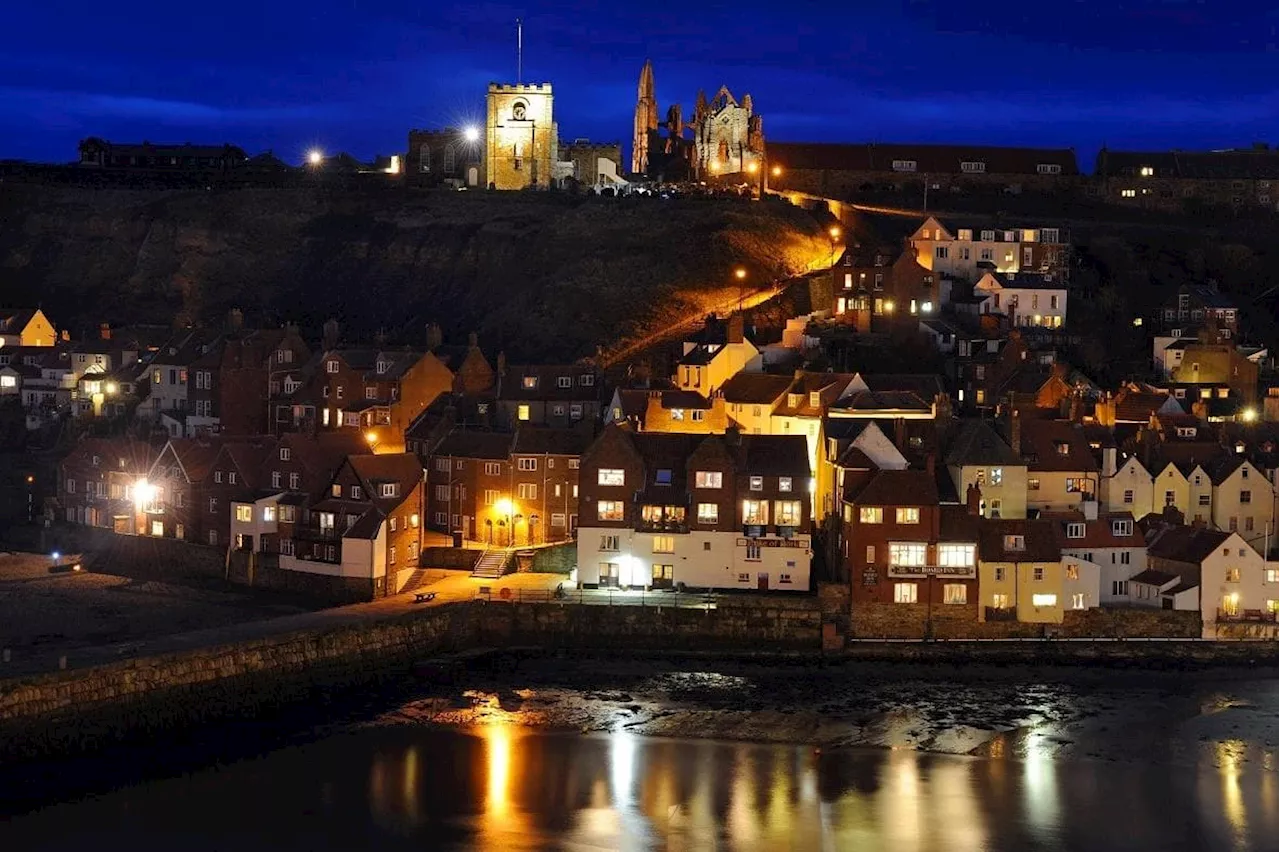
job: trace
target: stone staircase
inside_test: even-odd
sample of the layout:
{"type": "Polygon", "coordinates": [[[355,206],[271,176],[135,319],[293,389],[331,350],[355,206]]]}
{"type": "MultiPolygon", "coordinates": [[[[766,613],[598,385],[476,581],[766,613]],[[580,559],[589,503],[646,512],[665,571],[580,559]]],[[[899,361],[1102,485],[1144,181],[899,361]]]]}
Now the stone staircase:
{"type": "Polygon", "coordinates": [[[422,586],[427,573],[425,569],[416,569],[411,574],[404,585],[400,590],[400,594],[416,591],[422,586]]]}
{"type": "Polygon", "coordinates": [[[471,576],[486,579],[497,579],[503,575],[508,555],[507,550],[500,549],[486,549],[475,565],[471,576]]]}

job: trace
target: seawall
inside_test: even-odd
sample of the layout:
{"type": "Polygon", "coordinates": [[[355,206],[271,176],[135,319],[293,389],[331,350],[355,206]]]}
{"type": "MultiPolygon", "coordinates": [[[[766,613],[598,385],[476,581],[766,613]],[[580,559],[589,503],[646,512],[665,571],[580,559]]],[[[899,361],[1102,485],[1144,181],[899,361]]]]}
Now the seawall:
{"type": "MultiPolygon", "coordinates": [[[[821,613],[810,602],[782,601],[768,605],[729,605],[714,609],[479,603],[446,604],[357,624],[295,632],[233,644],[132,659],[95,667],[0,681],[0,761],[93,750],[121,740],[222,719],[264,718],[280,707],[323,704],[340,692],[405,677],[411,663],[431,656],[490,648],[587,649],[614,653],[727,655],[819,661],[823,654],[821,613]]],[[[1275,642],[1071,642],[1042,640],[1022,642],[858,642],[828,655],[828,659],[914,663],[1074,664],[1166,668],[1276,665],[1275,642]]]]}

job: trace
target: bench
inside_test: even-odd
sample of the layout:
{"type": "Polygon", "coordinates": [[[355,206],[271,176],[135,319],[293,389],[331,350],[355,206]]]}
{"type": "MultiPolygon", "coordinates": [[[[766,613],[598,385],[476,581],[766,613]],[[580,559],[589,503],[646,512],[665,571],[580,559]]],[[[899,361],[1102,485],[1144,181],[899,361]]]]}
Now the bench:
{"type": "Polygon", "coordinates": [[[432,602],[436,596],[436,592],[432,591],[427,592],[421,592],[415,593],[415,603],[432,602]]]}

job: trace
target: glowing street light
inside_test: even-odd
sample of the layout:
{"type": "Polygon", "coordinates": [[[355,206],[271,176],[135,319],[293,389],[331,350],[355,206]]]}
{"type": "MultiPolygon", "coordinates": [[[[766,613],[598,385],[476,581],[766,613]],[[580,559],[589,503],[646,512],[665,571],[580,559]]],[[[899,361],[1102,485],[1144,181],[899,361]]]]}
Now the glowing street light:
{"type": "Polygon", "coordinates": [[[144,479],[140,479],[135,484],[133,490],[133,498],[136,505],[140,508],[144,507],[152,502],[156,494],[156,487],[148,482],[144,479]]]}
{"type": "Polygon", "coordinates": [[[377,443],[377,435],[375,431],[369,429],[364,435],[366,441],[371,447],[377,443]]]}
{"type": "Polygon", "coordinates": [[[752,162],[747,165],[747,170],[749,174],[754,174],[758,171],[759,167],[756,162],[752,162]]]}
{"type": "Polygon", "coordinates": [[[314,167],[318,167],[323,163],[324,157],[323,153],[318,149],[311,149],[307,155],[307,160],[310,165],[314,167]]]}
{"type": "Polygon", "coordinates": [[[511,515],[514,508],[513,502],[507,498],[500,498],[494,505],[495,510],[502,515],[511,515]]]}
{"type": "Polygon", "coordinates": [[[841,229],[837,226],[832,226],[829,230],[830,237],[834,240],[838,239],[841,235],[841,229]]]}
{"type": "Polygon", "coordinates": [[[772,169],[772,176],[777,177],[781,175],[783,170],[781,166],[775,165],[772,169]]]}
{"type": "Polygon", "coordinates": [[[464,129],[463,134],[465,140],[470,143],[474,143],[478,141],[480,136],[478,128],[474,126],[469,126],[464,129]]]}
{"type": "Polygon", "coordinates": [[[747,274],[745,268],[740,267],[735,269],[734,276],[739,280],[744,280],[747,274]]]}
{"type": "Polygon", "coordinates": [[[1253,423],[1257,418],[1257,411],[1253,408],[1246,408],[1242,413],[1242,419],[1247,423],[1253,423]]]}

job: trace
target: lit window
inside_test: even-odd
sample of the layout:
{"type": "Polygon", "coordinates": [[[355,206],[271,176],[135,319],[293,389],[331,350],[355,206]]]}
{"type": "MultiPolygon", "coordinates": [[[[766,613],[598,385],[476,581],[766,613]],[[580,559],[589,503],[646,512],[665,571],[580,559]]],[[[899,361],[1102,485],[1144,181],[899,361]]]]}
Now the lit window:
{"type": "Polygon", "coordinates": [[[920,520],[919,508],[915,507],[907,507],[905,508],[897,508],[895,514],[895,521],[899,524],[918,524],[920,520]]]}
{"type": "Polygon", "coordinates": [[[236,521],[241,522],[248,523],[252,521],[252,507],[248,505],[237,505],[236,510],[236,521]]]}
{"type": "Polygon", "coordinates": [[[763,477],[757,476],[753,476],[749,478],[749,488],[753,491],[763,491],[763,477]]]}
{"type": "Polygon", "coordinates": [[[598,520],[605,521],[619,521],[623,520],[624,514],[624,504],[620,501],[610,501],[602,500],[598,502],[598,520]]]}
{"type": "Polygon", "coordinates": [[[917,583],[897,583],[894,587],[894,599],[895,603],[901,603],[912,604],[917,602],[917,583]]]}
{"type": "Polygon", "coordinates": [[[598,470],[598,484],[605,486],[621,486],[625,485],[625,471],[621,469],[602,469],[598,470]]]}
{"type": "Polygon", "coordinates": [[[1140,175],[1144,177],[1150,177],[1154,175],[1154,168],[1149,166],[1144,166],[1140,168],[1140,175]]]}
{"type": "Polygon", "coordinates": [[[953,605],[962,605],[966,603],[967,599],[967,589],[965,584],[944,584],[944,604],[953,605]]]}
{"type": "Polygon", "coordinates": [[[518,420],[526,422],[530,420],[530,408],[528,404],[519,404],[517,411],[518,420]]]}
{"type": "Polygon", "coordinates": [[[675,538],[672,536],[654,536],[653,543],[653,553],[675,553],[675,538]]]}
{"type": "Polygon", "coordinates": [[[718,504],[714,503],[699,503],[697,509],[697,519],[699,524],[716,524],[718,521],[718,504]]]}
{"type": "Polygon", "coordinates": [[[779,492],[792,492],[792,477],[779,477],[779,492]]]}
{"type": "Polygon", "coordinates": [[[775,523],[780,526],[799,526],[801,522],[801,505],[800,501],[781,501],[775,501],[775,523]]]}
{"type": "Polygon", "coordinates": [[[893,566],[910,567],[921,567],[926,564],[927,544],[923,542],[890,542],[889,547],[889,564],[893,566]]]}
{"type": "Polygon", "coordinates": [[[948,567],[972,567],[974,563],[975,551],[975,544],[951,543],[945,543],[937,545],[937,560],[939,566],[948,567]]]}
{"type": "Polygon", "coordinates": [[[1057,594],[1033,594],[1032,599],[1032,604],[1036,607],[1053,607],[1057,605],[1057,594]]]}
{"type": "Polygon", "coordinates": [[[697,471],[695,475],[695,485],[697,488],[716,489],[721,488],[723,483],[723,476],[722,472],[710,471],[697,471]]]}
{"type": "Polygon", "coordinates": [[[883,509],[879,507],[861,507],[859,511],[859,519],[860,523],[871,524],[879,524],[883,522],[883,509]]]}
{"type": "Polygon", "coordinates": [[[760,500],[743,500],[743,523],[749,525],[764,525],[768,523],[768,501],[760,500]]]}

